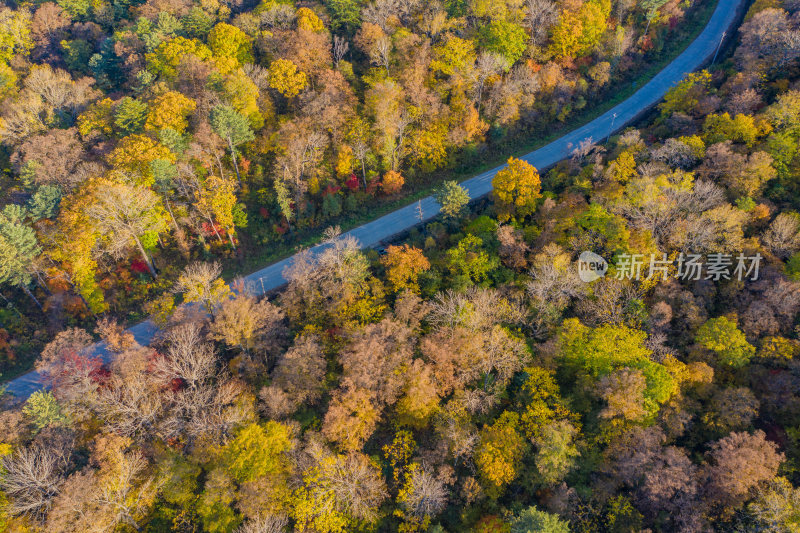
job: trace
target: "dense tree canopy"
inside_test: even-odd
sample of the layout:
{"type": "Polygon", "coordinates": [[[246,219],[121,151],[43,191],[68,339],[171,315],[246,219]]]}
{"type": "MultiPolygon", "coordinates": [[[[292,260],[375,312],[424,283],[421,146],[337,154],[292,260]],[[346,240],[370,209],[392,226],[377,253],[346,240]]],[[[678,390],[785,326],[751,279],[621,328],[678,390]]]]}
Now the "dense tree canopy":
{"type": "Polygon", "coordinates": [[[712,7],[704,0],[572,0],[404,2],[118,2],[67,0],[0,7],[0,135],[4,199],[0,215],[0,369],[8,378],[34,362],[45,388],[24,399],[0,394],[0,532],[490,532],[795,532],[800,506],[800,406],[796,360],[800,354],[800,90],[800,23],[796,2],[756,2],[745,17],[731,52],[671,88],[653,116],[606,139],[581,142],[568,158],[545,171],[508,155],[631,85],[632,78],[690,36],[689,25],[712,7]],[[378,209],[432,193],[442,210],[438,215],[371,251],[334,225],[361,222],[378,209]],[[237,276],[319,238],[325,246],[299,252],[283,272],[287,285],[271,293],[237,276]],[[474,202],[453,176],[496,166],[498,154],[509,163],[494,176],[492,195],[474,202]],[[158,330],[146,344],[140,330],[125,329],[149,315],[158,330]]]}

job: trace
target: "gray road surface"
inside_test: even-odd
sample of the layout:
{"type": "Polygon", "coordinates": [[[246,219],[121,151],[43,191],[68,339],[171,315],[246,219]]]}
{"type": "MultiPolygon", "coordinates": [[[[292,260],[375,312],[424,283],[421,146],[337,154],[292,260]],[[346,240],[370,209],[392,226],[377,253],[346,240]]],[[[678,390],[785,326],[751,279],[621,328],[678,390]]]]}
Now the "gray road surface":
{"type": "MultiPolygon", "coordinates": [[[[725,34],[730,36],[741,11],[746,4],[746,0],[720,0],[706,28],[685,51],[632,96],[598,118],[543,147],[521,158],[538,168],[547,168],[570,156],[572,150],[585,140],[603,142],[609,136],[635,121],[660,101],[671,87],[680,81],[689,73],[710,63],[725,34]]],[[[345,234],[355,237],[364,248],[372,247],[389,238],[411,228],[420,222],[418,214],[418,202],[409,205],[349,231],[345,234]]],[[[282,272],[293,261],[292,256],[262,269],[246,277],[246,284],[255,292],[274,290],[286,283],[282,272]]],[[[7,384],[7,391],[20,399],[26,398],[33,392],[41,388],[38,372],[33,371],[16,378],[7,384]]],[[[491,192],[491,180],[504,164],[463,182],[472,199],[480,198],[491,192]]],[[[147,320],[128,329],[139,343],[145,345],[149,343],[158,328],[151,322],[147,320]]],[[[421,200],[424,222],[433,218],[439,213],[439,206],[431,196],[421,200]]],[[[97,353],[106,359],[110,356],[101,343],[97,346],[97,353]]],[[[312,252],[320,251],[322,244],[312,248],[312,252]]]]}

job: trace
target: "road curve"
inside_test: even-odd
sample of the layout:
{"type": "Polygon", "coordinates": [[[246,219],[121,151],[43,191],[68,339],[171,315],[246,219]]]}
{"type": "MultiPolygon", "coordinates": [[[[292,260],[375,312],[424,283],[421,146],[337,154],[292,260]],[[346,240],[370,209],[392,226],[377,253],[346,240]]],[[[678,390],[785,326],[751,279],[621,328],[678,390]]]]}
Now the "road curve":
{"type": "MultiPolygon", "coordinates": [[[[711,62],[725,35],[729,36],[748,0],[720,0],[709,22],[699,36],[674,60],[632,96],[596,119],[541,148],[520,158],[539,168],[547,168],[568,157],[574,148],[587,139],[600,142],[638,119],[660,101],[671,87],[678,83],[688,74],[711,62]]],[[[355,237],[364,249],[371,247],[420,223],[418,204],[422,207],[422,220],[427,221],[439,214],[439,205],[429,196],[349,231],[344,234],[355,237]]],[[[249,289],[256,293],[274,290],[285,284],[283,271],[293,260],[293,256],[268,266],[244,278],[249,289]]],[[[39,374],[33,370],[8,382],[6,391],[19,399],[24,399],[42,387],[39,374]]],[[[506,166],[502,165],[462,182],[473,200],[484,196],[491,192],[491,182],[496,173],[506,166]]],[[[158,329],[151,321],[145,321],[128,329],[142,346],[148,344],[158,329]]],[[[96,353],[105,359],[110,356],[102,343],[98,343],[96,353]]],[[[318,245],[312,248],[312,252],[319,252],[325,245],[318,245]]]]}

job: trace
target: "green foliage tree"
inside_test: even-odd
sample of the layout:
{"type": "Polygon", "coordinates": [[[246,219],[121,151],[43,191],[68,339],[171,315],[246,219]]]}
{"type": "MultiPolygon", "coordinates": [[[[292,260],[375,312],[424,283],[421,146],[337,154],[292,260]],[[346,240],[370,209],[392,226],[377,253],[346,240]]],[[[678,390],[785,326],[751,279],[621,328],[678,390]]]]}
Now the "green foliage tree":
{"type": "Polygon", "coordinates": [[[647,32],[648,33],[651,22],[656,18],[659,9],[668,3],[669,0],[640,0],[638,3],[645,13],[645,16],[647,21],[647,25],[644,32],[646,36],[647,32]]]}
{"type": "Polygon", "coordinates": [[[336,32],[342,31],[351,34],[361,25],[361,8],[360,3],[356,0],[325,0],[324,4],[330,14],[331,20],[331,29],[336,32]]]}
{"type": "Polygon", "coordinates": [[[322,208],[323,214],[326,218],[331,218],[339,216],[342,212],[342,202],[340,197],[336,194],[326,194],[323,198],[322,208]]]}
{"type": "Polygon", "coordinates": [[[556,515],[539,510],[536,506],[532,506],[523,511],[511,522],[510,533],[570,533],[570,529],[567,522],[563,521],[556,515]]]}
{"type": "Polygon", "coordinates": [[[569,471],[573,468],[580,453],[574,441],[579,433],[578,429],[566,420],[560,420],[544,426],[539,433],[535,458],[536,467],[542,479],[545,484],[553,484],[562,480],[569,471]]]}
{"type": "Polygon", "coordinates": [[[515,23],[503,20],[492,20],[490,23],[482,27],[478,34],[479,44],[486,50],[503,56],[507,61],[509,66],[513,65],[523,54],[527,46],[528,36],[526,32],[522,27],[515,23]]]}
{"type": "Polygon", "coordinates": [[[63,413],[61,408],[53,395],[51,391],[36,391],[27,400],[23,409],[23,414],[30,419],[34,427],[38,430],[40,430],[48,426],[55,426],[64,425],[68,419],[63,413]]]}
{"type": "Polygon", "coordinates": [[[455,248],[448,250],[447,255],[449,268],[454,274],[462,276],[474,282],[480,282],[485,280],[489,272],[497,266],[497,258],[490,256],[483,246],[483,240],[476,236],[472,235],[468,235],[461,240],[455,248]]]}
{"type": "Polygon", "coordinates": [[[590,249],[598,253],[612,256],[629,251],[629,242],[631,234],[623,218],[610,212],[603,206],[593,203],[587,210],[575,217],[573,231],[576,235],[584,238],[586,243],[591,243],[590,249]]]}
{"type": "Polygon", "coordinates": [[[205,39],[210,31],[214,23],[214,18],[199,6],[193,6],[181,19],[181,24],[185,33],[191,38],[201,39],[205,39]]]}
{"type": "Polygon", "coordinates": [[[746,365],[755,354],[755,347],[748,342],[743,332],[738,329],[736,321],[723,316],[707,320],[696,332],[695,341],[704,348],[714,353],[719,363],[736,368],[746,365]]]}
{"type": "Polygon", "coordinates": [[[140,132],[143,128],[147,117],[147,113],[148,109],[147,104],[134,98],[126,96],[116,105],[114,112],[114,124],[116,128],[123,136],[140,132]]]}
{"type": "Polygon", "coordinates": [[[228,145],[238,182],[242,183],[236,157],[236,147],[246,142],[252,141],[255,137],[248,120],[245,116],[238,112],[230,105],[219,105],[212,109],[209,119],[213,129],[228,145]]]}
{"type": "Polygon", "coordinates": [[[434,198],[441,207],[441,212],[444,217],[449,220],[456,220],[464,214],[464,211],[470,200],[470,198],[467,190],[461,186],[455,181],[444,181],[434,192],[434,198]]]}
{"type": "Polygon", "coordinates": [[[34,229],[24,223],[27,213],[22,207],[13,205],[6,206],[0,215],[0,283],[7,283],[23,290],[36,305],[41,309],[41,305],[29,288],[34,270],[34,261],[41,251],[34,229]]]}
{"type": "Polygon", "coordinates": [[[39,187],[30,199],[27,204],[31,219],[35,221],[45,218],[52,218],[56,215],[62,196],[61,191],[58,187],[50,185],[44,185],[39,187]]]}
{"type": "Polygon", "coordinates": [[[216,468],[209,473],[205,482],[204,489],[197,501],[196,507],[198,515],[200,515],[204,531],[211,533],[222,533],[235,530],[242,522],[241,516],[234,509],[235,487],[233,482],[223,468],[216,468]]]}
{"type": "Polygon", "coordinates": [[[69,70],[75,72],[79,72],[85,74],[90,74],[89,62],[94,53],[94,48],[91,43],[83,39],[74,39],[72,40],[63,40],[60,44],[64,52],[64,61],[69,70]]]}
{"type": "Polygon", "coordinates": [[[184,510],[190,509],[197,499],[200,477],[204,470],[198,465],[189,460],[181,454],[168,449],[159,459],[158,464],[158,476],[161,483],[160,493],[166,502],[175,505],[184,510]]]}
{"type": "Polygon", "coordinates": [[[646,333],[625,326],[605,325],[594,328],[588,328],[575,319],[566,319],[558,338],[561,357],[567,366],[571,366],[595,378],[608,375],[617,369],[626,368],[636,369],[642,372],[646,381],[646,387],[644,393],[644,408],[650,414],[655,414],[660,406],[676,394],[678,383],[665,366],[650,359],[651,352],[645,345],[646,333]]]}
{"type": "Polygon", "coordinates": [[[264,476],[285,476],[290,468],[290,459],[288,455],[292,448],[291,431],[289,427],[274,421],[268,421],[264,424],[251,424],[240,429],[237,435],[224,449],[222,455],[222,463],[230,476],[238,482],[251,481],[264,476]]]}

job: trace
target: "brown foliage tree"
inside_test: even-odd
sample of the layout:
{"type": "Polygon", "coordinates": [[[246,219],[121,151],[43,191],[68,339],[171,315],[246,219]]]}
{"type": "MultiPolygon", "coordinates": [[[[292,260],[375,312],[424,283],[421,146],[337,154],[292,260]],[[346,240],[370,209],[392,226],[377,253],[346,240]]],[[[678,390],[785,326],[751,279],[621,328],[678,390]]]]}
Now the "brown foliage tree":
{"type": "Polygon", "coordinates": [[[73,129],[53,129],[41,135],[30,137],[17,148],[11,159],[18,174],[24,167],[32,169],[34,182],[39,185],[48,184],[57,185],[66,190],[72,189],[79,184],[78,180],[80,176],[74,172],[76,166],[80,163],[84,153],[83,148],[77,137],[77,130],[73,129]]]}
{"type": "Polygon", "coordinates": [[[764,432],[759,430],[752,434],[741,432],[735,432],[712,444],[708,453],[708,463],[703,470],[705,481],[704,489],[707,501],[717,506],[719,512],[726,514],[745,500],[754,488],[775,477],[780,464],[784,459],[783,454],[779,453],[775,444],[766,440],[764,432]]]}
{"type": "Polygon", "coordinates": [[[295,341],[292,347],[281,357],[272,375],[272,383],[261,391],[260,396],[265,404],[266,412],[272,416],[279,417],[289,414],[303,403],[308,403],[312,404],[318,400],[324,388],[324,381],[326,365],[325,357],[316,338],[311,335],[301,335],[295,341]]]}
{"type": "Polygon", "coordinates": [[[354,334],[351,344],[339,353],[339,359],[343,367],[341,387],[352,389],[363,389],[373,394],[373,399],[380,405],[392,405],[398,398],[404,383],[404,371],[410,365],[415,341],[412,331],[406,326],[390,319],[385,319],[379,323],[369,325],[354,334]]]}
{"type": "Polygon", "coordinates": [[[364,389],[340,389],[334,392],[332,400],[323,421],[322,432],[328,439],[334,442],[343,450],[352,451],[360,449],[373,433],[376,428],[380,418],[381,406],[374,398],[374,394],[364,389]]]}
{"type": "Polygon", "coordinates": [[[240,294],[236,298],[224,301],[216,313],[213,321],[209,327],[210,335],[217,340],[223,341],[230,348],[238,348],[248,356],[258,354],[264,356],[268,364],[286,347],[288,334],[288,330],[284,322],[284,314],[282,310],[265,299],[257,300],[253,297],[245,294],[240,294]]]}
{"type": "Polygon", "coordinates": [[[0,487],[9,497],[8,509],[12,515],[27,514],[41,520],[50,509],[53,499],[61,492],[65,478],[64,474],[69,465],[70,449],[58,448],[37,443],[27,447],[19,448],[13,453],[4,457],[0,461],[4,473],[0,478],[0,487]]]}

